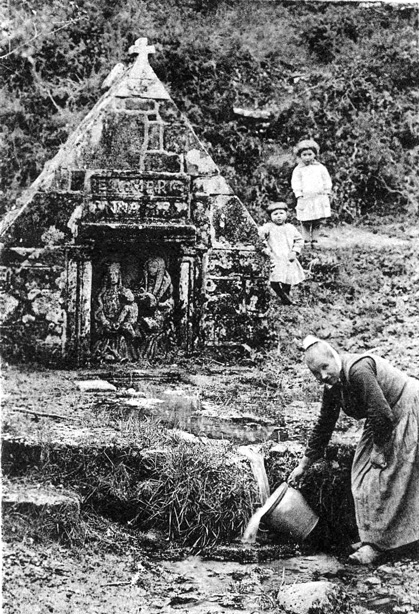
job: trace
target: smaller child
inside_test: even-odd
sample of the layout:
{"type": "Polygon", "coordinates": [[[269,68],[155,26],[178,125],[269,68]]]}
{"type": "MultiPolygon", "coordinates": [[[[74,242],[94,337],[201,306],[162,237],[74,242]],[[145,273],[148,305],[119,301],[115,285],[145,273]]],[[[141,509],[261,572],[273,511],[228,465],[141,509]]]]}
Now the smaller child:
{"type": "Polygon", "coordinates": [[[292,175],[291,186],[297,200],[296,215],[301,224],[304,241],[309,242],[312,246],[318,242],[318,234],[322,221],[329,217],[331,213],[329,196],[332,189],[331,179],[326,167],[316,160],[319,153],[319,146],[313,139],[307,139],[300,142],[296,145],[295,152],[299,163],[295,168],[292,175]]]}
{"type": "Polygon", "coordinates": [[[263,239],[267,247],[266,252],[270,257],[271,261],[270,284],[272,288],[281,299],[283,304],[290,305],[292,301],[289,294],[292,286],[302,282],[305,278],[304,272],[300,264],[297,259],[297,255],[301,252],[304,242],[302,236],[292,224],[286,223],[288,212],[288,205],[284,202],[273,202],[268,205],[266,210],[271,220],[259,228],[258,232],[261,239],[263,239]]]}
{"type": "Polygon", "coordinates": [[[134,338],[137,334],[135,328],[134,328],[138,320],[138,308],[133,294],[131,290],[127,288],[122,288],[119,295],[123,306],[115,325],[115,330],[119,330],[128,336],[134,338]]]}

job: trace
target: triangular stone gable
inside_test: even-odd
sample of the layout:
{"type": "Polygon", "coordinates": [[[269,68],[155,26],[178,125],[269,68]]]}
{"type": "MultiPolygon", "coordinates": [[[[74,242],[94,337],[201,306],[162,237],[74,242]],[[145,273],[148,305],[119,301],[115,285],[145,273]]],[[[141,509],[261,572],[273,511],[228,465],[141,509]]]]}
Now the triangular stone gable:
{"type": "Polygon", "coordinates": [[[41,174],[19,200],[17,208],[9,213],[3,221],[2,235],[11,233],[11,243],[29,246],[41,245],[41,236],[51,226],[57,227],[70,240],[77,235],[78,225],[86,221],[138,221],[145,218],[172,223],[177,219],[196,226],[198,241],[207,244],[246,243],[257,240],[256,225],[245,207],[228,186],[215,163],[200,142],[187,118],[180,112],[148,62],[148,54],[153,48],[148,46],[145,39],[139,39],[129,51],[137,58],[129,69],[120,64],[115,67],[104,84],[108,89],[60,149],[56,156],[46,164],[41,174]],[[168,211],[166,216],[160,211],[143,211],[140,206],[121,206],[117,201],[127,197],[134,203],[160,189],[162,197],[176,199],[176,189],[180,198],[188,189],[189,211],[168,211]],[[134,182],[139,173],[144,177],[143,190],[134,182]],[[105,212],[102,197],[106,192],[110,204],[105,212]],[[211,203],[205,203],[205,196],[212,197],[211,203]]]}
{"type": "Polygon", "coordinates": [[[200,142],[187,118],[181,113],[150,66],[147,57],[155,49],[139,38],[130,50],[136,61],[129,67],[119,63],[104,82],[105,92],[32,185],[22,196],[17,207],[3,219],[2,239],[8,248],[5,261],[8,267],[5,302],[7,306],[6,330],[16,346],[16,339],[30,339],[31,349],[39,347],[55,356],[60,353],[81,364],[89,360],[100,339],[97,311],[97,299],[107,263],[111,257],[119,270],[122,287],[138,291],[141,268],[149,255],[165,260],[173,288],[170,333],[180,346],[188,350],[202,343],[208,345],[251,344],[253,337],[260,339],[264,336],[262,314],[266,310],[268,299],[263,257],[254,249],[258,239],[256,224],[244,205],[233,193],[211,157],[200,142]]]}

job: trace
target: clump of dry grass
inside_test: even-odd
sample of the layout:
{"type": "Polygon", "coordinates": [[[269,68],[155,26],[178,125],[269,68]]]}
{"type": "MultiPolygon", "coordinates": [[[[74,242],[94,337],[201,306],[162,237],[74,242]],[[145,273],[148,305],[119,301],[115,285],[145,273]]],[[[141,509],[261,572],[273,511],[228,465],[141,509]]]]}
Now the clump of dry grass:
{"type": "Polygon", "coordinates": [[[182,443],[168,450],[159,464],[158,471],[147,480],[138,485],[137,494],[140,509],[139,516],[150,526],[165,529],[170,537],[190,546],[195,550],[220,541],[235,539],[242,533],[249,519],[257,497],[257,488],[252,475],[245,462],[238,459],[222,446],[211,446],[201,443],[182,443]]]}
{"type": "Polygon", "coordinates": [[[236,457],[231,443],[202,440],[185,440],[175,431],[166,429],[153,419],[140,420],[135,416],[120,425],[119,436],[113,441],[80,442],[77,446],[46,440],[34,446],[26,445],[25,441],[11,440],[6,442],[5,463],[8,475],[15,478],[24,475],[39,483],[46,481],[69,488],[81,497],[83,513],[96,514],[140,530],[156,529],[182,545],[198,551],[204,546],[237,538],[241,535],[258,499],[257,487],[247,461],[236,457]]]}

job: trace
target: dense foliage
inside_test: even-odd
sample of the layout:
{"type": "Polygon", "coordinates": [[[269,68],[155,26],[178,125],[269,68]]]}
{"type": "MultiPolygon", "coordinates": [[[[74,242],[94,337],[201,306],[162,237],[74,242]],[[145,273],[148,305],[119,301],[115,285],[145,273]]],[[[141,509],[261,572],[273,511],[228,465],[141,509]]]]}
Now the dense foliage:
{"type": "Polygon", "coordinates": [[[328,166],[335,183],[334,211],[345,220],[373,211],[383,213],[400,210],[418,214],[418,180],[415,169],[419,160],[419,121],[416,114],[418,98],[417,12],[414,8],[316,3],[251,2],[247,0],[163,0],[157,3],[145,0],[17,0],[10,2],[10,17],[1,23],[5,41],[1,54],[2,71],[5,78],[0,100],[3,130],[3,210],[13,207],[16,198],[34,179],[99,97],[101,83],[115,63],[127,60],[126,51],[137,37],[147,36],[158,50],[151,63],[179,106],[185,112],[230,183],[259,221],[263,202],[269,197],[290,197],[290,175],[295,162],[291,150],[298,139],[312,136],[320,142],[323,162],[328,166]]]}

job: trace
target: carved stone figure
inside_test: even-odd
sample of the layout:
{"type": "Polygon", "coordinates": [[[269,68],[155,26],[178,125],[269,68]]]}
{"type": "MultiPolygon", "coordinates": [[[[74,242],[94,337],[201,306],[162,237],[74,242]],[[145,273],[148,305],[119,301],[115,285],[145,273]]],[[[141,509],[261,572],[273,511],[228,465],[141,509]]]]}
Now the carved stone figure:
{"type": "Polygon", "coordinates": [[[131,290],[123,287],[120,292],[121,309],[116,324],[116,328],[119,334],[118,347],[121,361],[133,361],[137,360],[139,356],[138,349],[139,342],[142,337],[141,332],[138,328],[138,306],[131,290]]]}
{"type": "Polygon", "coordinates": [[[103,279],[103,284],[97,296],[94,317],[96,328],[96,334],[98,338],[93,349],[93,355],[95,358],[102,359],[109,361],[118,361],[122,358],[119,351],[120,341],[120,337],[118,319],[121,312],[121,306],[120,293],[122,289],[122,280],[120,263],[113,262],[109,264],[103,279]]]}
{"type": "Polygon", "coordinates": [[[141,358],[154,359],[157,353],[159,344],[168,341],[173,333],[172,315],[174,307],[172,282],[163,257],[154,256],[147,259],[138,283],[132,283],[132,290],[122,285],[121,264],[116,262],[109,264],[103,279],[102,286],[97,296],[94,314],[96,340],[93,350],[93,358],[113,362],[135,361],[141,358]]]}
{"type": "Polygon", "coordinates": [[[171,318],[174,306],[173,295],[173,288],[170,275],[163,258],[158,256],[154,256],[147,259],[144,265],[142,282],[135,295],[139,310],[138,331],[143,340],[141,346],[141,355],[148,359],[153,359],[156,355],[159,342],[170,337],[173,330],[173,324],[171,318]]]}

